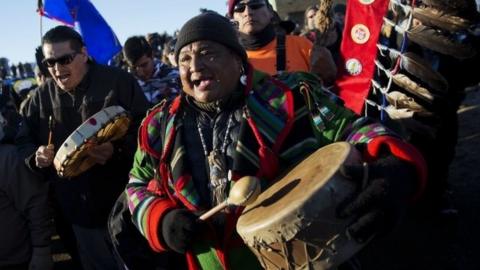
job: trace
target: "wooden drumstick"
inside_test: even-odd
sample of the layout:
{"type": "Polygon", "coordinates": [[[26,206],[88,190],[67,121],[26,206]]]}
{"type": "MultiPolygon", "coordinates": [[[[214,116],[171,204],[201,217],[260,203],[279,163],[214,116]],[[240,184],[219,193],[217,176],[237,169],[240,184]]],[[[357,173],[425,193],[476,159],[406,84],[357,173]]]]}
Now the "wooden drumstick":
{"type": "Polygon", "coordinates": [[[203,221],[207,219],[225,208],[230,205],[240,206],[244,206],[249,204],[253,202],[259,195],[261,190],[260,186],[260,182],[258,178],[253,176],[245,176],[240,179],[234,184],[229,193],[228,197],[225,201],[211,209],[198,218],[203,221]]]}
{"type": "Polygon", "coordinates": [[[52,115],[50,115],[48,121],[48,127],[49,131],[48,136],[48,145],[51,145],[52,144],[53,136],[53,130],[54,124],[52,115]]]}

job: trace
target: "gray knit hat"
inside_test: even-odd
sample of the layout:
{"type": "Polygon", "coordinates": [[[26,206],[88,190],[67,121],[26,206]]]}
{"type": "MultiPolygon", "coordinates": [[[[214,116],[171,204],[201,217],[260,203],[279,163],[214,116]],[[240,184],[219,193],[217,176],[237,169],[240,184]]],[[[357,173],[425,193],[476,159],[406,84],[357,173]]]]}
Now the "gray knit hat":
{"type": "Polygon", "coordinates": [[[201,40],[209,40],[217,42],[229,48],[241,57],[243,63],[247,63],[247,56],[245,50],[240,43],[238,39],[237,33],[230,21],[226,18],[214,12],[206,12],[194,17],[185,23],[178,34],[175,49],[175,58],[177,63],[180,50],[185,46],[193,42],[201,40]]]}

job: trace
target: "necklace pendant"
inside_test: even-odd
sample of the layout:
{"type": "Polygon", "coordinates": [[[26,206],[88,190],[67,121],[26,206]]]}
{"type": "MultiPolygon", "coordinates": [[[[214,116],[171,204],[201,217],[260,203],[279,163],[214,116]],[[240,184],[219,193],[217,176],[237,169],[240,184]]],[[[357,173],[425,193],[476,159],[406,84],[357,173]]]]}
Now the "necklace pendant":
{"type": "Polygon", "coordinates": [[[226,161],[224,155],[218,150],[215,150],[211,151],[208,157],[208,162],[210,169],[210,176],[212,184],[213,188],[214,187],[223,183],[222,182],[226,181],[227,177],[226,161]]]}
{"type": "Polygon", "coordinates": [[[218,150],[212,150],[208,157],[208,161],[210,173],[211,188],[213,192],[212,201],[213,205],[216,205],[226,200],[226,188],[228,180],[227,175],[228,175],[226,162],[225,155],[218,150]]]}

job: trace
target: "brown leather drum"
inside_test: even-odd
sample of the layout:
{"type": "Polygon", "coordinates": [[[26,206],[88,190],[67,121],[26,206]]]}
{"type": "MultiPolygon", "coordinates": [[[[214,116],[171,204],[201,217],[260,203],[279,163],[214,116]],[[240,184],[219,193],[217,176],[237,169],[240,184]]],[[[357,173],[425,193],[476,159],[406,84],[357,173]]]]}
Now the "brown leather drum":
{"type": "Polygon", "coordinates": [[[337,266],[352,256],[364,246],[348,237],[346,229],[351,219],[338,219],[336,215],[336,207],[356,190],[356,186],[352,181],[345,178],[340,172],[343,164],[361,164],[361,157],[357,150],[347,142],[337,142],[324,147],[316,151],[292,169],[288,173],[259,195],[256,201],[245,208],[237,223],[237,231],[244,241],[256,255],[264,268],[269,269],[328,269],[337,266]]]}
{"type": "Polygon", "coordinates": [[[120,106],[111,106],[103,109],[92,116],[79,126],[65,141],[58,150],[54,158],[54,165],[60,177],[68,178],[76,176],[87,170],[93,166],[95,162],[89,158],[87,150],[93,145],[97,145],[109,141],[113,141],[119,139],[125,135],[129,127],[131,119],[126,111],[120,106]]]}

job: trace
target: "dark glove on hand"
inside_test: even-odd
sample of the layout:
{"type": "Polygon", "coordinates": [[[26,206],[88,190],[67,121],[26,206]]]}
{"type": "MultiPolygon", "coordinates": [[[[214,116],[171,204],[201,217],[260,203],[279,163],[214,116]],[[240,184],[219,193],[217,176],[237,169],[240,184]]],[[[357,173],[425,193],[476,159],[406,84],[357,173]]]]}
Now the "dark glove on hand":
{"type": "Polygon", "coordinates": [[[173,250],[179,253],[184,253],[193,241],[194,237],[199,230],[202,225],[197,221],[198,217],[196,214],[186,209],[174,209],[167,213],[164,218],[161,226],[161,230],[163,238],[167,246],[173,250]]]}
{"type": "MultiPolygon", "coordinates": [[[[363,190],[359,184],[360,191],[351,198],[340,204],[339,208],[337,209],[339,217],[355,216],[355,219],[348,229],[351,236],[359,242],[363,242],[367,240],[375,234],[385,233],[393,228],[404,213],[406,209],[409,197],[413,195],[416,185],[416,172],[414,166],[393,156],[389,156],[375,161],[368,165],[368,179],[363,190]]],[[[352,165],[350,166],[345,166],[345,174],[355,181],[362,182],[364,171],[363,165],[352,165]]]]}
{"type": "Polygon", "coordinates": [[[51,253],[51,250],[49,246],[45,247],[37,247],[33,248],[32,255],[32,257],[29,264],[29,270],[49,270],[53,269],[53,261],[51,253]]]}

